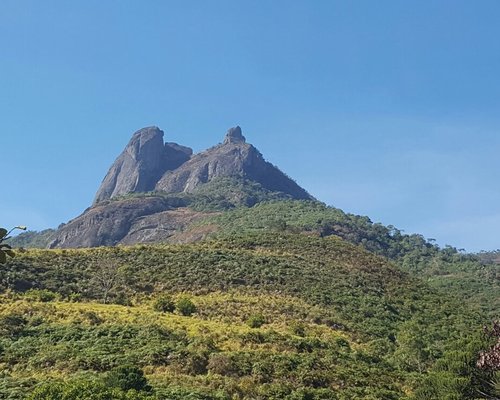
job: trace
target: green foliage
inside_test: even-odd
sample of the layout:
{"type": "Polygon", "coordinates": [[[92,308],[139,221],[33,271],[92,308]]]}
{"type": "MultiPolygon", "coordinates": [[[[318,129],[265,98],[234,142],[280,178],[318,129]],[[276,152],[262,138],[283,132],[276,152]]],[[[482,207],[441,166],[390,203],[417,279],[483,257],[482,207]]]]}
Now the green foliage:
{"type": "Polygon", "coordinates": [[[154,301],[153,305],[153,309],[160,312],[174,312],[176,306],[174,301],[171,296],[165,295],[159,295],[154,301]]]}
{"type": "Polygon", "coordinates": [[[267,190],[257,182],[241,177],[220,177],[196,188],[194,192],[190,193],[166,193],[160,192],[138,193],[132,193],[115,197],[107,202],[118,201],[129,198],[160,197],[169,205],[174,208],[179,207],[189,207],[198,211],[223,211],[233,209],[237,207],[251,207],[258,203],[265,201],[290,200],[290,196],[284,193],[267,190]]]}
{"type": "Polygon", "coordinates": [[[58,297],[57,293],[55,293],[49,290],[45,289],[30,289],[24,295],[26,299],[34,301],[47,302],[53,301],[54,300],[58,297]]]}
{"type": "Polygon", "coordinates": [[[197,311],[197,309],[195,305],[192,301],[192,300],[186,297],[181,297],[177,302],[175,307],[181,315],[186,316],[190,316],[197,311]]]}
{"type": "Polygon", "coordinates": [[[488,347],[491,341],[480,333],[476,333],[474,337],[468,340],[463,340],[456,342],[450,350],[446,351],[443,357],[435,363],[426,377],[416,390],[414,400],[431,400],[435,399],[454,400],[481,399],[495,399],[500,393],[494,386],[494,371],[479,368],[477,364],[479,357],[480,351],[488,347]]]}
{"type": "Polygon", "coordinates": [[[257,182],[243,178],[231,177],[221,177],[213,180],[206,184],[200,186],[195,190],[193,200],[190,206],[196,210],[203,211],[213,211],[226,210],[241,206],[246,207],[251,207],[263,201],[290,199],[290,196],[280,192],[275,192],[264,188],[257,182]]]}
{"type": "Polygon", "coordinates": [[[24,230],[28,229],[24,226],[17,226],[8,231],[4,228],[0,228],[0,264],[5,264],[7,260],[7,256],[12,257],[16,256],[12,249],[11,244],[3,243],[11,239],[8,235],[15,230],[24,230]]]}
{"type": "Polygon", "coordinates": [[[72,382],[52,382],[44,384],[35,389],[31,394],[27,396],[26,400],[147,400],[156,398],[146,394],[131,390],[124,391],[116,388],[111,388],[100,382],[96,381],[76,381],[72,382]]]}
{"type": "Polygon", "coordinates": [[[259,328],[266,323],[265,317],[261,314],[252,314],[254,315],[250,315],[247,320],[247,324],[252,328],[259,328]]]}
{"type": "Polygon", "coordinates": [[[5,228],[0,228],[0,264],[5,264],[7,260],[7,256],[14,257],[15,253],[12,251],[12,247],[10,245],[3,243],[7,238],[8,232],[5,228]]]}
{"type": "Polygon", "coordinates": [[[130,366],[124,365],[126,366],[120,366],[115,368],[109,372],[106,381],[107,386],[120,389],[124,391],[128,391],[132,389],[139,391],[150,391],[151,389],[148,383],[146,378],[144,376],[144,372],[139,368],[134,366],[128,365],[130,366]]]}
{"type": "MultiPolygon", "coordinates": [[[[393,263],[333,236],[322,237],[290,233],[288,221],[286,231],[233,234],[190,245],[165,245],[66,250],[28,250],[0,268],[0,317],[5,318],[0,339],[0,397],[20,398],[19,386],[28,394],[41,382],[57,376],[77,381],[84,374],[102,381],[113,368],[125,365],[135,365],[146,373],[148,381],[159,398],[226,399],[236,398],[275,399],[316,398],[340,399],[402,399],[434,373],[436,366],[452,350],[456,339],[470,343],[467,333],[470,328],[481,324],[483,316],[470,311],[465,304],[403,272],[393,263]],[[151,305],[168,290],[174,300],[188,299],[191,318],[184,318],[180,307],[177,313],[158,313],[151,305]],[[27,299],[21,294],[31,288],[56,292],[61,300],[48,302],[27,299]],[[111,287],[106,298],[94,279],[104,264],[110,266],[111,287]],[[247,316],[261,316],[266,323],[256,328],[249,328],[247,316]],[[120,293],[129,300],[126,306],[117,305],[120,293]],[[70,301],[76,292],[80,297],[79,302],[70,301]]],[[[464,379],[455,368],[446,371],[450,379],[464,379]]]]}
{"type": "Polygon", "coordinates": [[[10,245],[17,248],[46,248],[51,241],[54,233],[55,233],[55,229],[46,229],[38,232],[36,231],[27,231],[20,234],[16,236],[9,238],[6,242],[10,245]]]}
{"type": "Polygon", "coordinates": [[[0,315],[0,336],[5,337],[15,337],[22,333],[27,323],[26,318],[20,313],[15,311],[11,311],[5,314],[0,315]]]}
{"type": "Polygon", "coordinates": [[[492,262],[498,258],[495,252],[476,255],[466,254],[450,246],[440,247],[418,234],[406,235],[394,227],[372,222],[368,217],[346,214],[342,210],[327,206],[320,202],[289,200],[287,201],[269,201],[260,203],[250,208],[240,207],[218,215],[208,217],[197,223],[217,227],[218,234],[222,236],[239,235],[243,233],[281,232],[304,233],[323,237],[334,235],[354,244],[362,246],[369,251],[386,257],[394,261],[404,270],[427,281],[433,287],[441,289],[463,301],[467,302],[479,311],[488,313],[491,318],[495,318],[500,308],[500,298],[497,294],[500,290],[500,264],[492,262]]]}

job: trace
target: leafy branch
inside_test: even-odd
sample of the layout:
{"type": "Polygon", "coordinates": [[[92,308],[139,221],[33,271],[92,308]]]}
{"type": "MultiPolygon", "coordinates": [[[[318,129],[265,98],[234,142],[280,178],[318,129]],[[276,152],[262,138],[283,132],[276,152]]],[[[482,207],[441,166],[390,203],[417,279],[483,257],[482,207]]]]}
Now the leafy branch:
{"type": "Polygon", "coordinates": [[[9,235],[11,232],[17,229],[26,231],[26,226],[17,226],[8,231],[4,228],[0,228],[0,264],[5,264],[7,260],[7,256],[14,257],[15,255],[10,245],[3,243],[5,241],[10,238],[9,235]]]}

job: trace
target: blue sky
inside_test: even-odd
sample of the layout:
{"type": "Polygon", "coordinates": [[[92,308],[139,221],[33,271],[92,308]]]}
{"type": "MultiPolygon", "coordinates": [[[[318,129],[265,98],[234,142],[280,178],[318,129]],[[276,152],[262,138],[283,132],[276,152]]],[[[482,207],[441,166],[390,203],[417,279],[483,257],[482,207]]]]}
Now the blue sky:
{"type": "Polygon", "coordinates": [[[471,251],[500,248],[500,191],[498,187],[500,171],[500,4],[496,1],[290,1],[185,1],[44,1],[4,0],[0,3],[0,124],[3,172],[0,212],[1,226],[24,224],[36,230],[55,226],[80,214],[90,203],[107,169],[137,129],[154,124],[165,130],[165,139],[187,145],[198,151],[221,141],[228,127],[239,124],[249,140],[270,160],[322,201],[353,213],[368,215],[371,219],[471,251]]]}

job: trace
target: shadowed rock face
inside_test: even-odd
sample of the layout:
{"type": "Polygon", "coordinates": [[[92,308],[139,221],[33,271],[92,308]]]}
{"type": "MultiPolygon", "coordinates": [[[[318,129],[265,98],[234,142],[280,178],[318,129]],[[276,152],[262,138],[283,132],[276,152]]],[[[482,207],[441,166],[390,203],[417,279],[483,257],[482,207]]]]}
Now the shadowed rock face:
{"type": "Polygon", "coordinates": [[[192,149],[172,143],[163,143],[163,131],[156,127],[148,127],[135,132],[127,146],[115,161],[109,170],[96,194],[94,204],[124,194],[136,192],[147,192],[153,190],[157,181],[167,170],[176,168],[192,156],[192,149]]]}

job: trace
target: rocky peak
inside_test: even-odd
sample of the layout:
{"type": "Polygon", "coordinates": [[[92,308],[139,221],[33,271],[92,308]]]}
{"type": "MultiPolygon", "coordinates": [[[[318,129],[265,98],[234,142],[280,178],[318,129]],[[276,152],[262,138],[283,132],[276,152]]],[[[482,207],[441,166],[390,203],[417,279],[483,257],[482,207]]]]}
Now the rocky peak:
{"type": "Polygon", "coordinates": [[[240,127],[236,126],[229,129],[226,134],[223,144],[238,143],[245,143],[246,141],[245,137],[242,135],[242,131],[240,127]]]}
{"type": "Polygon", "coordinates": [[[191,157],[192,149],[172,143],[163,143],[164,132],[155,126],[140,129],[133,134],[128,144],[112,165],[97,192],[94,204],[121,195],[134,192],[147,192],[153,190],[156,183],[166,171],[177,168],[191,157]]]}
{"type": "Polygon", "coordinates": [[[276,167],[265,160],[261,153],[252,145],[246,142],[240,127],[236,126],[228,130],[224,142],[194,155],[191,148],[163,141],[164,132],[156,127],[146,127],[135,132],[125,148],[112,165],[105,177],[97,193],[93,206],[86,210],[83,214],[57,230],[50,247],[74,247],[107,245],[162,241],[181,231],[194,220],[204,217],[195,211],[183,208],[188,203],[185,197],[167,199],[160,195],[154,196],[125,198],[110,202],[104,201],[125,194],[135,192],[195,193],[206,184],[216,182],[214,187],[221,192],[213,195],[222,198],[227,196],[229,203],[240,196],[246,197],[245,190],[230,184],[233,179],[237,182],[251,182],[268,191],[287,198],[312,200],[313,197],[276,167]]]}
{"type": "Polygon", "coordinates": [[[274,166],[265,160],[260,152],[253,146],[247,143],[240,127],[236,126],[227,131],[223,144],[215,146],[203,152],[194,155],[186,162],[174,170],[167,171],[156,184],[155,190],[169,193],[188,192],[194,192],[201,186],[218,178],[242,178],[251,180],[258,183],[267,190],[281,192],[297,199],[313,199],[308,193],[274,166]]]}

